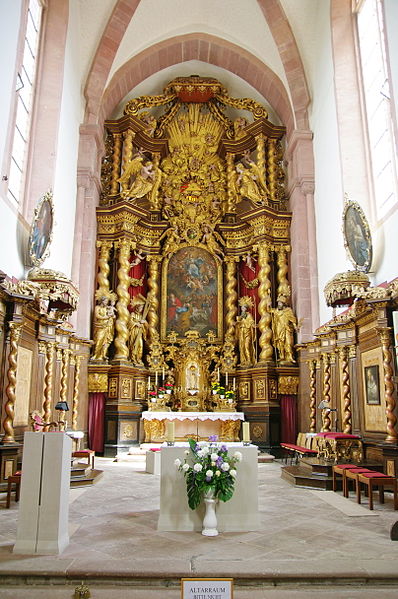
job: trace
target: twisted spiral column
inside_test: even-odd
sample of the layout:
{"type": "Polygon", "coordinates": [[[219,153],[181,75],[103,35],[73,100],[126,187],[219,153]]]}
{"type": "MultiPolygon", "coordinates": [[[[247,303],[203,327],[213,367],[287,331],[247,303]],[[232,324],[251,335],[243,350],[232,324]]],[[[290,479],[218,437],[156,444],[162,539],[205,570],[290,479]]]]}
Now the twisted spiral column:
{"type": "Polygon", "coordinates": [[[237,273],[236,275],[238,257],[229,256],[225,258],[226,268],[226,327],[226,339],[235,339],[235,331],[237,315],[238,312],[237,305],[238,296],[237,291],[237,273]]]}
{"type": "Polygon", "coordinates": [[[267,181],[270,194],[270,199],[273,201],[277,201],[277,178],[276,143],[276,139],[269,139],[268,142],[267,154],[268,162],[267,167],[268,181],[267,181]]]}
{"type": "Polygon", "coordinates": [[[158,339],[159,333],[158,329],[159,327],[159,319],[158,315],[159,311],[159,264],[162,257],[150,256],[147,259],[149,263],[148,270],[148,297],[150,301],[150,305],[148,313],[149,337],[152,342],[158,339]]]}
{"type": "Polygon", "coordinates": [[[128,337],[128,328],[129,314],[128,307],[130,300],[130,296],[128,290],[130,282],[129,272],[130,264],[130,252],[131,242],[127,239],[123,239],[117,242],[119,268],[117,272],[118,282],[116,291],[118,297],[117,306],[117,317],[115,325],[116,331],[116,337],[114,342],[115,346],[115,359],[128,359],[129,354],[127,345],[128,337]]]}
{"type": "MultiPolygon", "coordinates": [[[[123,172],[125,171],[128,165],[132,158],[133,154],[133,140],[135,136],[135,132],[129,129],[124,133],[123,154],[123,172]]],[[[125,180],[122,184],[122,191],[127,190],[129,186],[129,180],[125,180]]]]}
{"type": "Polygon", "coordinates": [[[10,322],[9,325],[9,342],[10,350],[9,350],[7,375],[8,383],[6,389],[7,400],[5,406],[5,417],[3,423],[4,432],[3,443],[15,443],[13,424],[15,412],[14,405],[15,407],[16,396],[15,394],[17,378],[16,380],[18,348],[18,343],[22,328],[22,323],[10,322]]]}
{"type": "Polygon", "coordinates": [[[309,404],[310,412],[310,416],[309,414],[310,419],[309,432],[316,432],[316,360],[309,361],[310,373],[310,406],[309,404]]]}
{"type": "Polygon", "coordinates": [[[46,360],[45,365],[44,386],[44,390],[43,395],[44,397],[42,409],[43,409],[43,420],[49,423],[51,420],[51,409],[53,390],[53,372],[54,358],[55,342],[47,342],[45,345],[45,350],[46,360]]]}
{"type": "Polygon", "coordinates": [[[256,136],[257,162],[257,166],[260,170],[261,171],[265,171],[264,174],[264,178],[266,181],[267,175],[265,168],[265,138],[264,134],[260,133],[260,134],[256,136]]]}
{"type": "Polygon", "coordinates": [[[351,434],[352,430],[351,396],[350,381],[349,372],[348,347],[343,347],[339,349],[339,355],[341,363],[342,382],[343,406],[344,413],[343,414],[342,429],[343,433],[351,434]]]}
{"type": "MultiPolygon", "coordinates": [[[[330,404],[330,381],[331,375],[330,360],[329,355],[325,353],[322,355],[324,368],[323,373],[323,394],[324,400],[330,404]]],[[[323,414],[323,423],[322,432],[331,432],[331,421],[330,417],[329,412],[325,411],[323,414]]]]}
{"type": "Polygon", "coordinates": [[[391,344],[392,346],[391,332],[391,328],[384,328],[378,330],[378,331],[382,346],[383,361],[384,381],[386,406],[387,426],[387,436],[385,440],[386,442],[397,443],[398,435],[395,427],[397,419],[394,413],[396,403],[394,397],[393,370],[391,365],[392,357],[391,344]]]}
{"type": "Polygon", "coordinates": [[[283,296],[290,297],[291,292],[289,283],[287,279],[288,267],[287,257],[287,253],[290,249],[290,246],[283,245],[276,247],[277,259],[277,280],[278,284],[277,291],[277,297],[283,296]]]}
{"type": "Polygon", "coordinates": [[[72,430],[76,430],[77,428],[78,407],[79,403],[79,394],[80,372],[81,362],[84,356],[78,355],[75,358],[75,372],[73,393],[72,404],[72,430]]]}
{"type": "Polygon", "coordinates": [[[111,195],[116,195],[119,191],[119,186],[118,179],[120,176],[120,171],[122,148],[122,137],[121,133],[114,133],[113,136],[113,158],[112,163],[111,186],[111,195]]]}
{"type": "Polygon", "coordinates": [[[96,245],[99,249],[98,266],[99,268],[97,278],[97,286],[99,291],[109,293],[110,286],[109,279],[110,268],[109,263],[110,251],[113,245],[111,241],[99,240],[96,245]]]}
{"type": "Polygon", "coordinates": [[[60,390],[60,401],[65,402],[67,401],[68,381],[68,369],[70,354],[71,350],[67,349],[62,349],[61,354],[61,367],[60,390]]]}
{"type": "Polygon", "coordinates": [[[258,309],[259,315],[259,321],[258,325],[260,333],[259,343],[260,349],[259,362],[268,362],[273,360],[273,350],[271,342],[272,335],[271,326],[270,299],[271,282],[269,278],[270,269],[269,258],[269,247],[264,243],[258,247],[258,255],[259,273],[258,271],[259,285],[258,289],[259,301],[258,309]]]}

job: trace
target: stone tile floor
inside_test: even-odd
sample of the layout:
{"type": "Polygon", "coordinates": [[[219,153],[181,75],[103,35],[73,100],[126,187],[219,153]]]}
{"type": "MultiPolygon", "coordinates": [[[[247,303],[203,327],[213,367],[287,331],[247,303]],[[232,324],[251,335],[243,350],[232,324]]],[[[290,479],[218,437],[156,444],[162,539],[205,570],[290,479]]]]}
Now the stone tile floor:
{"type": "MultiPolygon", "coordinates": [[[[176,599],[180,597],[180,577],[233,577],[235,581],[234,599],[316,599],[373,599],[379,595],[386,599],[398,598],[398,541],[390,541],[390,530],[398,515],[393,509],[391,495],[387,492],[384,506],[375,501],[375,511],[370,516],[366,501],[355,512],[363,515],[349,516],[340,509],[322,498],[323,491],[315,492],[292,486],[280,477],[280,463],[259,464],[259,500],[260,526],[258,531],[243,533],[224,533],[212,538],[189,532],[158,532],[156,528],[159,508],[159,476],[146,473],[142,456],[130,456],[116,462],[109,458],[96,458],[96,467],[104,471],[103,477],[92,487],[71,490],[70,519],[70,544],[60,556],[32,556],[14,555],[12,551],[16,536],[18,505],[13,501],[10,510],[5,509],[5,494],[0,494],[0,599],[61,599],[73,597],[74,588],[84,580],[89,586],[92,599],[176,599]]],[[[353,493],[346,501],[356,504],[353,493]]]]}

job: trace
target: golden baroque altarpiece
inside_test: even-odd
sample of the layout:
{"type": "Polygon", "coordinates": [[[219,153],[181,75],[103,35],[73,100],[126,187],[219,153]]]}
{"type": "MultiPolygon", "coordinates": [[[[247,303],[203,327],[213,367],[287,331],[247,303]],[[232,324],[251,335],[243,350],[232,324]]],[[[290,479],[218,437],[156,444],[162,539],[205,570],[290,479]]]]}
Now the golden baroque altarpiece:
{"type": "MultiPolygon", "coordinates": [[[[287,210],[283,156],[284,127],[271,124],[263,107],[251,99],[232,99],[218,80],[193,76],[170,81],[162,95],[137,97],[126,104],[122,118],[105,121],[106,154],[103,160],[101,204],[97,210],[98,234],[98,261],[96,303],[93,318],[93,347],[89,370],[89,389],[107,392],[105,446],[119,446],[144,439],[139,417],[143,410],[216,411],[243,411],[251,424],[251,438],[262,447],[279,441],[278,377],[298,377],[293,350],[297,321],[290,305],[289,263],[291,214],[287,210]]],[[[156,437],[164,438],[164,429],[156,437]]]]}

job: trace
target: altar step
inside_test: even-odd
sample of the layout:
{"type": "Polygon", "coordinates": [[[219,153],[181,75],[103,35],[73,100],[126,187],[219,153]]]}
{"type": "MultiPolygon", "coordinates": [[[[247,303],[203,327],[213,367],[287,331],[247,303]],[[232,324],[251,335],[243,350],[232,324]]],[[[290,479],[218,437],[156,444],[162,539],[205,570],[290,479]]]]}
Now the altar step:
{"type": "Polygon", "coordinates": [[[70,487],[73,488],[88,486],[92,485],[100,479],[103,474],[102,470],[93,469],[86,464],[74,463],[71,467],[71,472],[70,487]]]}

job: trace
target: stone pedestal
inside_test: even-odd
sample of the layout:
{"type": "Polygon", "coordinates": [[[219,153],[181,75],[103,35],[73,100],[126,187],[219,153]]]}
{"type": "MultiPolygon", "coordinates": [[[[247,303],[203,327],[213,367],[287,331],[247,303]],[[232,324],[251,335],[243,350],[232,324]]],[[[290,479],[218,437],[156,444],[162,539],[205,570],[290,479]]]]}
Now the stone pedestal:
{"type": "Polygon", "coordinates": [[[13,549],[14,553],[25,554],[40,554],[45,555],[60,554],[69,544],[68,522],[72,439],[64,433],[56,432],[43,433],[39,432],[26,432],[24,439],[24,449],[22,467],[21,489],[16,543],[13,549]]]}

